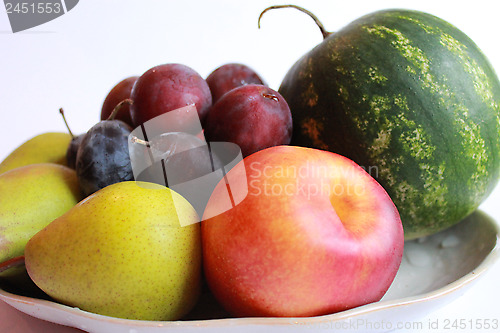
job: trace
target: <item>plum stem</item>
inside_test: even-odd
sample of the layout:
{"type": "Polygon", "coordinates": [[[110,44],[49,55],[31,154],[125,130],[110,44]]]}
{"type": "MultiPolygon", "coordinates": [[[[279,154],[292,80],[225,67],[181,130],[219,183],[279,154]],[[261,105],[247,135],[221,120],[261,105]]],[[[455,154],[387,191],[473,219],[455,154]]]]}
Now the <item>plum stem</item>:
{"type": "Polygon", "coordinates": [[[75,137],[70,128],[65,117],[64,111],[62,107],[59,110],[59,111],[62,116],[64,122],[69,133],[74,140],[75,137]]]}
{"type": "Polygon", "coordinates": [[[141,139],[135,136],[134,135],[131,139],[132,143],[136,143],[149,147],[149,142],[141,139]]]}
{"type": "Polygon", "coordinates": [[[109,116],[106,120],[114,120],[114,119],[121,108],[126,104],[131,105],[133,104],[133,100],[129,99],[125,99],[117,104],[109,116]]]}
{"type": "Polygon", "coordinates": [[[25,257],[23,256],[18,256],[1,263],[0,264],[0,273],[1,273],[11,268],[12,268],[25,265],[25,257]]]}
{"type": "Polygon", "coordinates": [[[263,15],[266,12],[273,9],[290,8],[294,8],[309,15],[314,21],[320,30],[322,34],[324,39],[325,39],[333,33],[328,31],[327,31],[321,21],[311,12],[307,10],[302,7],[295,5],[290,4],[286,5],[275,5],[268,7],[262,11],[259,17],[258,22],[258,27],[260,30],[260,22],[263,15]]]}

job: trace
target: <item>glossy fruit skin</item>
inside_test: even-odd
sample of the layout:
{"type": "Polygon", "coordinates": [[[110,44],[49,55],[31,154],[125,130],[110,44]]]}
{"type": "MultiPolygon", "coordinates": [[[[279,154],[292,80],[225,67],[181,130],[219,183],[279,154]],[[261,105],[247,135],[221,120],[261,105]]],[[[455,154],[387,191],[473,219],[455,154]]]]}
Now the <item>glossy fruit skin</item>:
{"type": "Polygon", "coordinates": [[[82,140],[78,149],[76,163],[76,170],[80,186],[85,195],[89,195],[109,185],[120,182],[133,180],[133,176],[128,147],[128,136],[132,130],[130,126],[119,120],[104,120],[96,124],[87,132],[82,140]]]}
{"type": "Polygon", "coordinates": [[[66,158],[67,166],[73,169],[77,168],[76,167],[76,159],[79,146],[85,134],[81,134],[77,136],[76,136],[71,139],[70,143],[66,152],[66,158]]]}
{"type": "Polygon", "coordinates": [[[225,93],[237,87],[248,84],[256,84],[265,85],[264,81],[261,78],[253,69],[243,64],[235,63],[230,63],[221,66],[214,70],[206,79],[212,94],[212,103],[216,103],[225,93]]]}
{"type": "Polygon", "coordinates": [[[199,218],[188,202],[178,194],[162,186],[138,182],[121,182],[108,187],[83,200],[64,215],[57,219],[29,240],[25,254],[26,267],[31,278],[39,287],[57,301],[84,310],[112,317],[155,321],[178,320],[191,310],[199,297],[201,281],[201,248],[199,218]],[[184,227],[180,225],[181,220],[187,223],[184,227]]]}
{"type": "Polygon", "coordinates": [[[183,107],[188,105],[195,104],[201,121],[203,122],[212,104],[212,99],[209,87],[205,80],[195,71],[191,68],[187,66],[179,64],[164,64],[152,68],[145,72],[137,81],[132,89],[131,98],[134,102],[131,106],[131,115],[134,128],[149,120],[166,112],[183,107]]]}
{"type": "MultiPolygon", "coordinates": [[[[138,181],[142,181],[160,184],[169,187],[191,181],[209,174],[223,167],[222,163],[215,154],[211,153],[204,141],[197,137],[183,132],[168,132],[157,137],[150,141],[150,149],[153,159],[151,165],[134,178],[138,181]]],[[[146,147],[139,146],[137,149],[143,150],[137,156],[147,161],[152,161],[146,147]]]]}
{"type": "Polygon", "coordinates": [[[376,178],[385,188],[395,203],[401,215],[407,239],[428,235],[453,225],[475,210],[494,188],[499,178],[500,160],[500,84],[492,66],[474,43],[466,35],[450,24],[434,16],[417,11],[401,10],[385,10],[364,16],[331,35],[299,60],[287,73],[279,90],[290,105],[294,122],[293,144],[329,150],[350,158],[366,168],[377,168],[376,178]]]}
{"type": "Polygon", "coordinates": [[[19,167],[31,164],[42,163],[54,163],[63,165],[67,164],[65,156],[67,148],[71,139],[71,135],[68,133],[56,132],[48,132],[36,136],[23,143],[5,158],[0,164],[0,174],[19,167]]]}
{"type": "Polygon", "coordinates": [[[277,92],[268,87],[262,85],[248,84],[234,89],[225,94],[213,107],[208,116],[205,125],[205,135],[208,142],[231,142],[240,146],[243,157],[247,156],[262,149],[278,145],[285,145],[290,143],[292,132],[292,117],[287,103],[283,97],[277,92]]]}
{"type": "MultiPolygon", "coordinates": [[[[234,191],[240,191],[238,184],[248,185],[248,195],[242,202],[224,213],[202,221],[203,260],[205,277],[212,292],[223,307],[236,317],[256,316],[261,317],[296,317],[324,315],[377,301],[382,297],[394,279],[402,258],[404,243],[403,228],[396,208],[383,188],[359,166],[342,156],[321,150],[289,146],[277,146],[260,151],[245,158],[243,168],[234,168],[226,175],[234,191]]],[[[205,215],[210,216],[221,209],[227,199],[226,184],[223,180],[217,186],[208,203],[205,215]]]]}
{"type": "MultiPolygon", "coordinates": [[[[116,106],[122,101],[131,97],[131,93],[133,86],[137,80],[139,76],[133,76],[125,79],[116,84],[108,94],[105,99],[102,106],[101,113],[101,120],[105,120],[109,117],[116,106]]],[[[130,113],[130,105],[126,104],[120,107],[120,109],[114,118],[114,119],[123,121],[132,127],[133,125],[130,113]]]]}
{"type": "Polygon", "coordinates": [[[24,247],[31,237],[55,219],[65,213],[80,201],[82,197],[75,171],[65,166],[53,163],[37,163],[16,168],[0,175],[0,262],[5,261],[24,254],[24,247]]]}

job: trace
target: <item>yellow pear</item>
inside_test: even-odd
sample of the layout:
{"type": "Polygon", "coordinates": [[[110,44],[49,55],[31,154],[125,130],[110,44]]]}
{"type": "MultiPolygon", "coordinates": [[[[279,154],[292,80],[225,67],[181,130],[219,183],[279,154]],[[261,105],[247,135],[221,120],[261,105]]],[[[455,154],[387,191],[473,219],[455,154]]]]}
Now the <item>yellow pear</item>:
{"type": "Polygon", "coordinates": [[[48,133],[40,134],[25,142],[16,149],[9,155],[5,159],[0,165],[0,174],[21,166],[38,163],[54,163],[63,165],[67,165],[66,158],[66,152],[72,137],[69,133],[50,132],[48,133]]]}
{"type": "Polygon", "coordinates": [[[51,163],[41,163],[28,165],[0,174],[0,262],[22,255],[27,241],[35,234],[55,219],[77,204],[82,197],[79,187],[76,172],[68,167],[51,163]]]}
{"type": "Polygon", "coordinates": [[[186,199],[166,187],[157,184],[129,181],[110,185],[94,193],[35,235],[26,245],[25,260],[27,271],[36,285],[57,301],[91,312],[114,317],[143,320],[175,320],[181,318],[190,311],[197,301],[201,286],[201,243],[200,226],[196,212],[186,199]]]}

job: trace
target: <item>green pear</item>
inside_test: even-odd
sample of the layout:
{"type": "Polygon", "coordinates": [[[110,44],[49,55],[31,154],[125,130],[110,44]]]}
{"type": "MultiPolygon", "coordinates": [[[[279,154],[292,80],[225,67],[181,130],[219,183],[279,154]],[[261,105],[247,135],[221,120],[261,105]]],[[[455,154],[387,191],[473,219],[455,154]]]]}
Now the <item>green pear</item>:
{"type": "Polygon", "coordinates": [[[32,164],[11,170],[0,175],[0,262],[22,255],[27,241],[34,235],[55,219],[77,204],[82,197],[79,187],[76,172],[68,167],[51,163],[42,163],[40,164],[32,164]]]}
{"type": "Polygon", "coordinates": [[[37,286],[58,302],[98,314],[121,318],[143,320],[176,320],[181,318],[193,308],[199,297],[201,286],[201,236],[199,220],[195,210],[186,199],[166,187],[150,183],[128,181],[110,185],[94,193],[35,235],[26,245],[25,260],[28,273],[37,286]]]}
{"type": "Polygon", "coordinates": [[[50,132],[48,133],[40,134],[25,142],[16,149],[9,155],[5,159],[0,165],[0,174],[21,166],[38,163],[54,163],[63,165],[67,165],[66,158],[66,152],[72,137],[69,133],[50,132]]]}

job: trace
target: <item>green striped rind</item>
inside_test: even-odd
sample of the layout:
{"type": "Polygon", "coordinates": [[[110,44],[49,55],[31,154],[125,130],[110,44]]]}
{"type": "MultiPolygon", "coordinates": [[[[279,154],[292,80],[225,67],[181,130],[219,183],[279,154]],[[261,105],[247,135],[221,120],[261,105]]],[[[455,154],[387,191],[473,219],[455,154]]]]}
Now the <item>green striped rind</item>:
{"type": "Polygon", "coordinates": [[[494,188],[499,178],[500,150],[500,84],[494,70],[476,45],[464,34],[447,22],[425,13],[403,10],[388,10],[374,13],[360,18],[328,38],[299,60],[286,75],[279,90],[290,106],[294,122],[293,144],[329,150],[351,158],[366,169],[384,186],[398,208],[405,228],[405,237],[409,239],[431,234],[454,224],[475,210],[494,188]]]}

